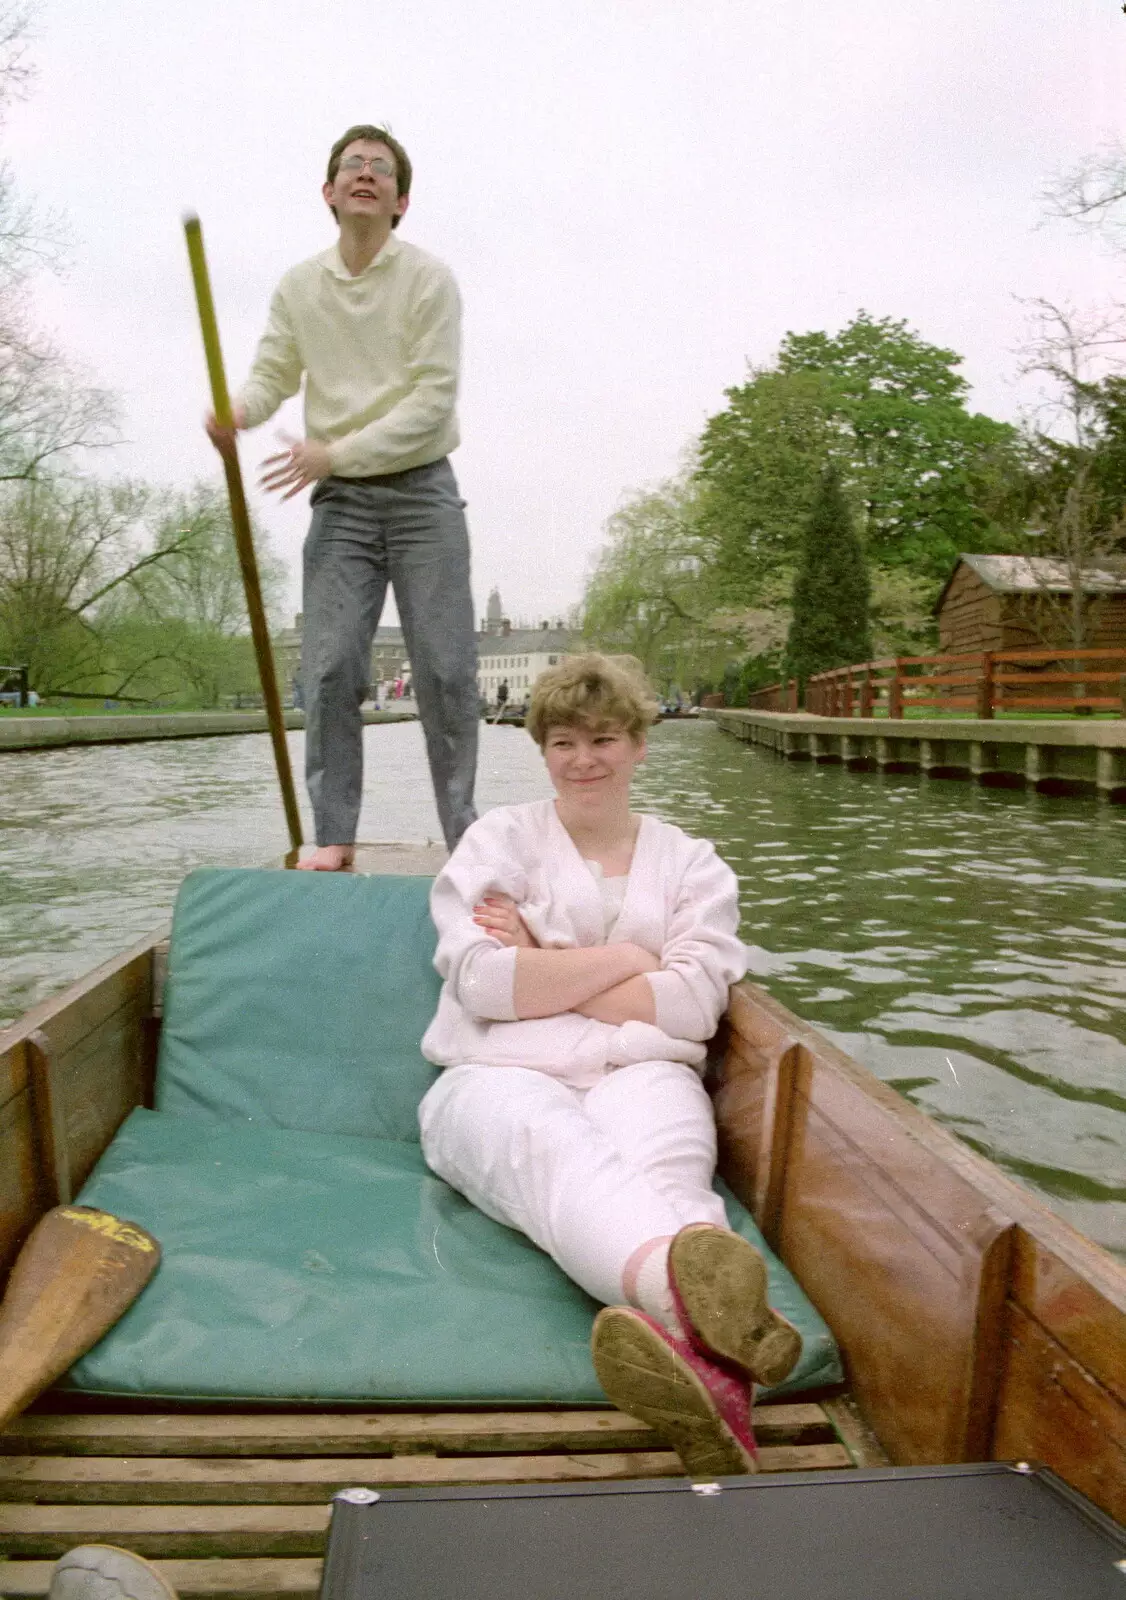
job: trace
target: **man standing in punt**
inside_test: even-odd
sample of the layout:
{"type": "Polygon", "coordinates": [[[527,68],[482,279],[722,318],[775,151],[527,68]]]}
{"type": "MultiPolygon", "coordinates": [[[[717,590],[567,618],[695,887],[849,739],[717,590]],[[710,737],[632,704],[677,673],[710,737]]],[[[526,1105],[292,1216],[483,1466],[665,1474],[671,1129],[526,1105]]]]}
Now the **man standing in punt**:
{"type": "Polygon", "coordinates": [[[459,364],[460,295],[448,267],[424,251],[393,236],[409,204],[412,169],[404,147],[383,127],[357,124],[333,145],[322,193],[340,228],[337,244],[293,268],[281,279],[247,382],[233,405],[233,431],[207,417],[207,432],[220,452],[233,448],[235,431],[260,426],[305,382],[305,436],[265,461],[260,483],[286,500],[312,484],[312,520],[304,548],[302,686],[306,707],[306,777],[316,825],[316,848],[299,866],[315,870],[345,870],[352,862],[362,791],[362,701],[370,676],[370,648],[390,581],[401,618],[441,825],[451,850],[473,819],[478,703],[467,525],[449,455],[459,441],[455,409],[459,364]]]}

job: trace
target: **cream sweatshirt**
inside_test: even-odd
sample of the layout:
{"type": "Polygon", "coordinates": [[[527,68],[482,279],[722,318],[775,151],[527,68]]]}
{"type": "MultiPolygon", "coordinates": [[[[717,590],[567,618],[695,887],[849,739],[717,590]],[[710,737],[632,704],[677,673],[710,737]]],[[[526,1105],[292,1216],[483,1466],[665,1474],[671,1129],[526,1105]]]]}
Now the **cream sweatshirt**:
{"type": "Polygon", "coordinates": [[[591,1087],[609,1068],[643,1060],[679,1060],[702,1070],[709,1041],[728,1002],[729,986],[744,976],[748,957],[739,937],[738,879],[710,844],[650,815],[642,817],[620,912],[608,935],[600,886],[559,820],[553,800],[491,809],[468,829],[433,885],[430,910],[439,936],[434,964],[444,981],[436,1014],[424,1036],[421,1054],[437,1065],[521,1066],[559,1077],[575,1087],[591,1087]],[[646,975],[654,996],[655,1024],[629,1021],[619,1027],[569,1012],[546,1018],[518,1020],[513,1005],[517,951],[485,933],[473,920],[473,906],[491,889],[511,896],[541,948],[589,947],[610,942],[633,942],[660,959],[661,969],[646,975]]]}
{"type": "Polygon", "coordinates": [[[366,269],[355,277],[346,269],[337,245],[295,266],[283,277],[272,299],[267,326],[239,401],[245,407],[248,428],[263,424],[304,382],[306,436],[328,444],[333,473],[348,478],[391,473],[437,461],[460,442],[455,411],[460,349],[460,300],[454,276],[445,265],[421,249],[392,235],[366,269]]]}

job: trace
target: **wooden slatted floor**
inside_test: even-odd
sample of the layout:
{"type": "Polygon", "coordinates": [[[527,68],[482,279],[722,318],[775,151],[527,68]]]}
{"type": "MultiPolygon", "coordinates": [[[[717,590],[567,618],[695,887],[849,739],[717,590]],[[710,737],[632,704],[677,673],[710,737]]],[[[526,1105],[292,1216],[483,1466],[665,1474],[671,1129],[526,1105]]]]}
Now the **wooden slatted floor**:
{"type": "MultiPolygon", "coordinates": [[[[564,1483],[678,1476],[680,1463],[646,1428],[615,1410],[548,1412],[406,1413],[31,1413],[0,1435],[0,1555],[0,1594],[14,1600],[45,1596],[54,1559],[78,1543],[105,1542],[122,1545],[156,1560],[182,1596],[220,1600],[267,1600],[271,1596],[315,1596],[331,1498],[339,1488],[453,1484],[564,1483]]],[[[771,1403],[755,1409],[763,1472],[844,1468],[881,1460],[847,1399],[819,1403],[771,1403]]]]}

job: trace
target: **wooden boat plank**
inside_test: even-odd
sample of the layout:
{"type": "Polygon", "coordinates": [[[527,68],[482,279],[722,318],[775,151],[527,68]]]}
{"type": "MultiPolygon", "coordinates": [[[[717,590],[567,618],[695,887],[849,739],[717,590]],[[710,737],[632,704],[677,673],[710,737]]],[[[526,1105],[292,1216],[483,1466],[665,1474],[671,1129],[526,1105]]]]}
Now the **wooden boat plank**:
{"type": "MultiPolygon", "coordinates": [[[[642,1452],[618,1452],[440,1457],[419,1454],[361,1459],[314,1458],[307,1461],[263,1460],[211,1461],[194,1458],[25,1458],[17,1463],[22,1476],[12,1477],[13,1458],[4,1462],[5,1473],[0,1478],[0,1502],[9,1507],[18,1503],[187,1505],[192,1504],[327,1504],[338,1490],[352,1486],[382,1487],[439,1484],[596,1481],[606,1478],[679,1476],[682,1470],[675,1454],[665,1449],[642,1452]]],[[[775,1450],[823,1450],[827,1447],[782,1447],[775,1450]]],[[[4,1525],[4,1510],[0,1507],[0,1530],[4,1525]]]]}
{"type": "Polygon", "coordinates": [[[1117,1519],[1126,1523],[1126,1412],[1118,1401],[1016,1304],[1009,1303],[1002,1388],[994,1446],[995,1460],[1023,1458],[1052,1461],[1054,1470],[1117,1519]]]}
{"type": "MultiPolygon", "coordinates": [[[[522,1455],[446,1456],[406,1454],[393,1457],[277,1459],[6,1457],[0,1464],[0,1503],[121,1504],[325,1504],[337,1490],[351,1486],[379,1487],[444,1483],[558,1482],[682,1475],[678,1457],[666,1449],[644,1451],[522,1455]]],[[[850,1467],[850,1454],[841,1444],[833,1443],[764,1446],[761,1451],[763,1471],[786,1471],[850,1467]]]]}
{"type": "Polygon", "coordinates": [[[146,1556],[175,1557],[321,1555],[330,1513],[329,1504],[273,1506],[245,1505],[50,1505],[0,1505],[0,1551],[26,1557],[57,1557],[78,1544],[94,1542],[116,1544],[146,1556]]]}
{"type": "MultiPolygon", "coordinates": [[[[38,1152],[38,1142],[31,1094],[26,1085],[0,1108],[0,1274],[4,1274],[18,1252],[31,1229],[48,1204],[38,1152]]],[[[21,1042],[9,1055],[18,1054],[22,1063],[25,1053],[21,1042]]]]}
{"type": "MultiPolygon", "coordinates": [[[[727,1180],[756,1210],[788,1265],[833,1328],[848,1365],[853,1394],[893,1460],[906,1464],[1019,1456],[1044,1458],[1070,1482],[1096,1483],[1070,1442],[1067,1420],[1022,1432],[1030,1417],[1004,1414],[1021,1386],[1004,1375],[1016,1349],[1005,1337],[1007,1304],[1030,1300],[1084,1376],[1118,1399],[1126,1370],[1126,1274],[1119,1265],[1005,1175],[964,1146],[752,984],[734,990],[717,1112],[727,1180]]],[[[1040,1397],[1047,1417],[1072,1403],[1045,1378],[1040,1397]]],[[[1108,1484],[1099,1478],[1091,1498],[1109,1510],[1108,1484]]]]}
{"type": "MultiPolygon", "coordinates": [[[[813,1026],[792,1013],[760,987],[746,980],[732,988],[727,1035],[735,1054],[749,1070],[762,1073],[784,1042],[801,1042],[826,1069],[858,1090],[864,1101],[882,1107],[901,1136],[918,1149],[928,1152],[1059,1258],[1126,1310],[1126,1275],[1120,1263],[1044,1205],[1035,1195],[983,1158],[821,1035],[813,1026]]],[[[758,1099],[764,1098],[764,1085],[758,1084],[758,1099]]]]}
{"type": "Polygon", "coordinates": [[[449,857],[444,845],[436,843],[417,844],[400,842],[360,843],[356,847],[353,871],[362,875],[384,874],[433,877],[438,873],[449,857]]]}
{"type": "Polygon", "coordinates": [[[862,1468],[890,1466],[890,1459],[854,1401],[847,1395],[823,1402],[824,1410],[835,1431],[838,1439],[855,1467],[862,1468]]]}
{"type": "MultiPolygon", "coordinates": [[[[803,1046],[810,1060],[796,1091],[807,1099],[813,1094],[818,1113],[859,1147],[871,1169],[865,1178],[880,1190],[882,1201],[903,1212],[904,1225],[917,1232],[921,1242],[956,1274],[965,1227],[974,1225],[983,1205],[974,1170],[964,1171],[949,1159],[958,1143],[896,1092],[879,1081],[813,1029],[778,1006],[781,1016],[773,1017],[776,1001],[746,982],[731,990],[732,1026],[738,1031],[737,1059],[725,1074],[725,1083],[738,1081],[740,1065],[758,1076],[768,1061],[776,1072],[780,1055],[793,1043],[803,1046]]],[[[760,1101],[772,1091],[764,1084],[758,1091],[760,1101]]]]}
{"type": "Polygon", "coordinates": [[[61,1057],[93,1036],[119,1013],[133,1009],[139,1000],[147,1009],[150,996],[152,946],[168,933],[166,927],[161,927],[57,994],[49,997],[32,1008],[16,1022],[0,1030],[0,1054],[36,1030],[48,1034],[55,1054],[61,1057]]]}
{"type": "MultiPolygon", "coordinates": [[[[167,1485],[154,1478],[152,1495],[126,1502],[52,1500],[49,1504],[0,1503],[0,1552],[22,1558],[57,1556],[76,1545],[89,1542],[119,1544],[143,1554],[163,1557],[236,1555],[245,1556],[313,1555],[321,1553],[329,1516],[329,1499],[335,1488],[351,1485],[412,1486],[613,1481],[681,1476],[680,1462],[672,1451],[556,1456],[453,1458],[406,1456],[376,1463],[369,1460],[361,1473],[350,1471],[341,1480],[316,1485],[316,1492],[297,1502],[282,1484],[270,1502],[214,1502],[221,1486],[197,1484],[210,1498],[189,1504],[183,1491],[174,1502],[165,1503],[160,1493],[167,1485]]],[[[762,1471],[778,1472],[848,1468],[849,1456],[841,1445],[769,1446],[761,1451],[762,1471]]],[[[200,1462],[184,1463],[198,1473],[200,1462]]]]}
{"type": "Polygon", "coordinates": [[[1122,1403],[1126,1406],[1126,1316],[1114,1323],[1105,1315],[1106,1299],[1121,1287],[1113,1281],[1117,1273],[1105,1271],[1110,1258],[1101,1256],[1080,1272],[1022,1231],[1016,1242],[1011,1293],[1028,1314],[1122,1403]]]}
{"type": "Polygon", "coordinates": [[[38,1215],[55,1200],[43,1173],[37,1122],[39,1107],[32,1092],[28,1040],[41,1033],[46,1042],[46,1069],[60,1124],[65,1130],[65,1160],[73,1187],[81,1185],[125,1116],[147,1096],[155,1039],[150,1022],[151,946],[155,935],[27,1014],[20,1022],[0,1033],[0,1217],[0,1273],[8,1267],[38,1215]],[[10,1205],[6,1189],[16,1171],[26,1176],[28,1185],[10,1205]]]}
{"type": "MultiPolygon", "coordinates": [[[[936,1463],[965,1458],[965,1436],[980,1396],[974,1392],[972,1353],[987,1331],[979,1329],[980,1283],[991,1247],[1009,1224],[956,1178],[944,1174],[929,1188],[926,1162],[916,1164],[917,1194],[908,1194],[905,1168],[912,1151],[879,1105],[841,1102],[830,1073],[803,1045],[787,1048],[773,1070],[798,1057],[791,1105],[779,1124],[787,1141],[784,1182],[775,1205],[774,1244],[834,1330],[848,1366],[855,1394],[893,1460],[936,1463]],[[931,1226],[929,1204],[941,1215],[953,1210],[963,1225],[960,1239],[942,1221],[931,1226]]],[[[716,1105],[721,1122],[741,1117],[736,1081],[727,1080],[716,1105]]],[[[735,1188],[769,1195],[775,1184],[757,1185],[750,1173],[735,1188]]]]}
{"type": "MultiPolygon", "coordinates": [[[[653,1449],[657,1438],[651,1430],[615,1409],[575,1411],[392,1413],[95,1413],[59,1415],[32,1411],[15,1420],[0,1436],[0,1461],[5,1454],[232,1456],[389,1455],[415,1446],[446,1453],[534,1452],[544,1450],[653,1449]]],[[[755,1407],[754,1424],[759,1437],[769,1442],[796,1442],[832,1431],[824,1409],[819,1404],[777,1402],[755,1407]]]]}
{"type": "MultiPolygon", "coordinates": [[[[323,1562],[317,1558],[265,1559],[214,1559],[157,1561],[156,1565],[183,1600],[284,1600],[314,1600],[319,1593],[323,1562]]],[[[46,1600],[55,1563],[49,1560],[17,1561],[6,1562],[3,1567],[5,1600],[46,1600]]]]}

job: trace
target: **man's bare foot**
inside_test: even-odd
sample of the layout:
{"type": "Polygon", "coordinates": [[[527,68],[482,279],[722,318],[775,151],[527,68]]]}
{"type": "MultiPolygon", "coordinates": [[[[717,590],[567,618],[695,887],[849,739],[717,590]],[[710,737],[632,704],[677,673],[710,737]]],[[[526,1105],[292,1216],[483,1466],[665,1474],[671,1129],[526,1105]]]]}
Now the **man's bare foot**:
{"type": "Polygon", "coordinates": [[[350,869],[354,859],[354,847],[347,845],[328,845],[316,847],[312,853],[296,863],[298,869],[314,871],[340,871],[350,869]]]}

